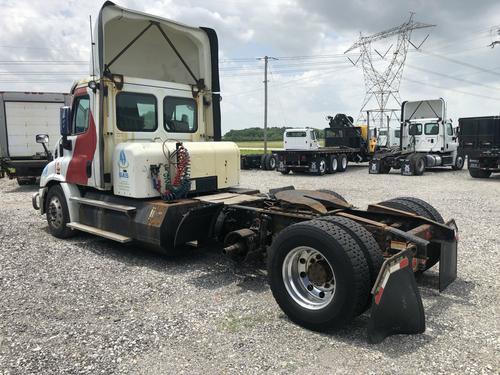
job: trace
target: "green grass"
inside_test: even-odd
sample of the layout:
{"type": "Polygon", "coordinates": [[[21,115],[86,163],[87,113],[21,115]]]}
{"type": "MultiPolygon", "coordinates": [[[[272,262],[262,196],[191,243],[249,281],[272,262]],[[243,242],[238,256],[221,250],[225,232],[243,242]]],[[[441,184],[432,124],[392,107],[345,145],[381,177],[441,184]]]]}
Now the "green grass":
{"type": "MultiPolygon", "coordinates": [[[[264,146],[263,141],[238,141],[240,142],[236,142],[240,149],[245,149],[246,147],[255,148],[263,148],[264,146]]],[[[284,142],[280,141],[268,141],[268,148],[282,148],[284,142]]]]}
{"type": "MultiPolygon", "coordinates": [[[[260,153],[256,150],[245,150],[245,148],[262,148],[262,150],[264,146],[263,141],[238,141],[236,142],[242,152],[242,154],[244,150],[246,154],[251,153],[260,153]]],[[[281,141],[268,141],[268,149],[276,149],[283,148],[283,142],[281,141]]],[[[322,138],[320,141],[320,146],[323,147],[324,145],[324,141],[322,138]]]]}

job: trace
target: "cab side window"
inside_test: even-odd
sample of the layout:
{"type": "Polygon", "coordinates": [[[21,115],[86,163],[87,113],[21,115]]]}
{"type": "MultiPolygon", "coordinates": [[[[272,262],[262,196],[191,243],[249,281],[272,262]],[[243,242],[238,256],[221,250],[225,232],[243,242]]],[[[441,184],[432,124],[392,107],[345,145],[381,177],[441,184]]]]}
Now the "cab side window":
{"type": "Polygon", "coordinates": [[[447,129],[447,135],[449,136],[453,136],[454,134],[452,125],[449,122],[446,127],[447,129]]]}
{"type": "Polygon", "coordinates": [[[74,134],[81,134],[86,132],[89,126],[90,110],[90,100],[88,95],[75,98],[74,109],[74,116],[73,129],[74,134]]]}

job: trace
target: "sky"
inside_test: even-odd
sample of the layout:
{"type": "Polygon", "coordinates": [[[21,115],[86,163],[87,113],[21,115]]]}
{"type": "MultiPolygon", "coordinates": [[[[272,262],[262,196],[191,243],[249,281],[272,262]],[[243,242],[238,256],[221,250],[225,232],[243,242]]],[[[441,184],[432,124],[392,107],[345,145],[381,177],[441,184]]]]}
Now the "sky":
{"type": "MultiPolygon", "coordinates": [[[[442,97],[446,100],[448,117],[457,122],[459,117],[500,114],[500,44],[493,48],[487,46],[496,40],[500,41],[500,1],[429,0],[390,1],[360,0],[343,1],[334,0],[120,0],[116,4],[195,26],[213,27],[218,33],[222,99],[221,105],[223,133],[229,130],[263,125],[264,109],[264,63],[259,58],[266,55],[276,57],[269,62],[269,126],[310,126],[321,128],[327,125],[325,116],[343,112],[357,118],[365,95],[365,82],[361,64],[353,65],[347,57],[356,62],[360,50],[344,53],[361,35],[368,36],[404,23],[413,11],[415,21],[436,26],[412,32],[411,41],[417,46],[429,35],[420,49],[409,46],[399,92],[402,100],[416,100],[442,97]]],[[[74,79],[87,76],[90,47],[89,14],[96,20],[102,1],[22,1],[0,0],[0,21],[2,25],[0,44],[0,91],[68,92],[74,79]]],[[[371,43],[376,69],[382,69],[388,64],[398,40],[394,37],[371,43]]],[[[376,103],[370,102],[367,108],[376,108],[376,103]]]]}

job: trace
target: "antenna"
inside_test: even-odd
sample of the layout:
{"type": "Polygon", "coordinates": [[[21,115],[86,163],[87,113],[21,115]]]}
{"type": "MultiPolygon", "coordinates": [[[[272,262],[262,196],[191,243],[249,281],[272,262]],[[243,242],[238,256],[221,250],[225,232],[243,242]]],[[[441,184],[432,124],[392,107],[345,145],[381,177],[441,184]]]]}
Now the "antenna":
{"type": "Polygon", "coordinates": [[[91,44],[91,50],[92,68],[92,74],[93,78],[95,76],[94,57],[94,46],[95,44],[93,39],[92,24],[92,19],[90,14],[89,17],[90,34],[91,44]]]}

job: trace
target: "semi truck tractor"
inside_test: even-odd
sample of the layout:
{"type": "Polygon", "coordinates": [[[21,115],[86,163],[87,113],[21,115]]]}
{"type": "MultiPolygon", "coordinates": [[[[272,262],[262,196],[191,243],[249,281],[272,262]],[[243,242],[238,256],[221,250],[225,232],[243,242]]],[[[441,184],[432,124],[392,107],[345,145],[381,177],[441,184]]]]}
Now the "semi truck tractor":
{"type": "Polygon", "coordinates": [[[44,142],[54,144],[59,138],[59,113],[62,106],[69,104],[69,95],[61,93],[21,92],[1,92],[0,97],[0,175],[6,174],[11,179],[16,178],[20,185],[34,183],[51,157],[49,150],[44,146],[44,142]],[[36,138],[41,134],[45,136],[36,138]]]}
{"type": "Polygon", "coordinates": [[[39,191],[33,197],[33,207],[46,216],[49,230],[57,238],[67,238],[81,231],[122,243],[132,242],[167,255],[182,254],[210,243],[219,245],[223,252],[237,261],[258,257],[266,260],[270,288],[278,304],[293,322],[312,330],[327,331],[343,326],[360,314],[369,311],[368,340],[375,343],[395,333],[419,333],[425,331],[425,315],[414,272],[424,272],[439,262],[439,287],[442,291],[456,278],[457,256],[457,226],[453,220],[445,221],[430,204],[415,198],[402,197],[370,205],[367,209],[356,208],[334,191],[297,190],[289,187],[264,192],[239,186],[240,159],[237,144],[220,141],[218,45],[216,32],[209,28],[188,26],[162,18],[119,7],[107,1],[100,11],[95,33],[97,37],[93,51],[95,68],[90,77],[76,82],[71,90],[72,105],[61,109],[61,139],[54,151],[54,158],[42,172],[39,191]]]}
{"type": "Polygon", "coordinates": [[[489,178],[491,174],[500,172],[500,116],[487,116],[483,117],[459,118],[460,147],[460,152],[468,157],[468,168],[470,175],[474,178],[489,178]]]}
{"type": "Polygon", "coordinates": [[[426,168],[449,166],[454,170],[461,170],[464,165],[464,155],[459,152],[458,128],[446,116],[446,108],[445,101],[442,98],[438,99],[403,102],[401,112],[400,147],[396,149],[384,149],[375,153],[369,165],[369,173],[376,174],[387,174],[392,169],[399,169],[402,175],[422,175],[426,168]]]}

